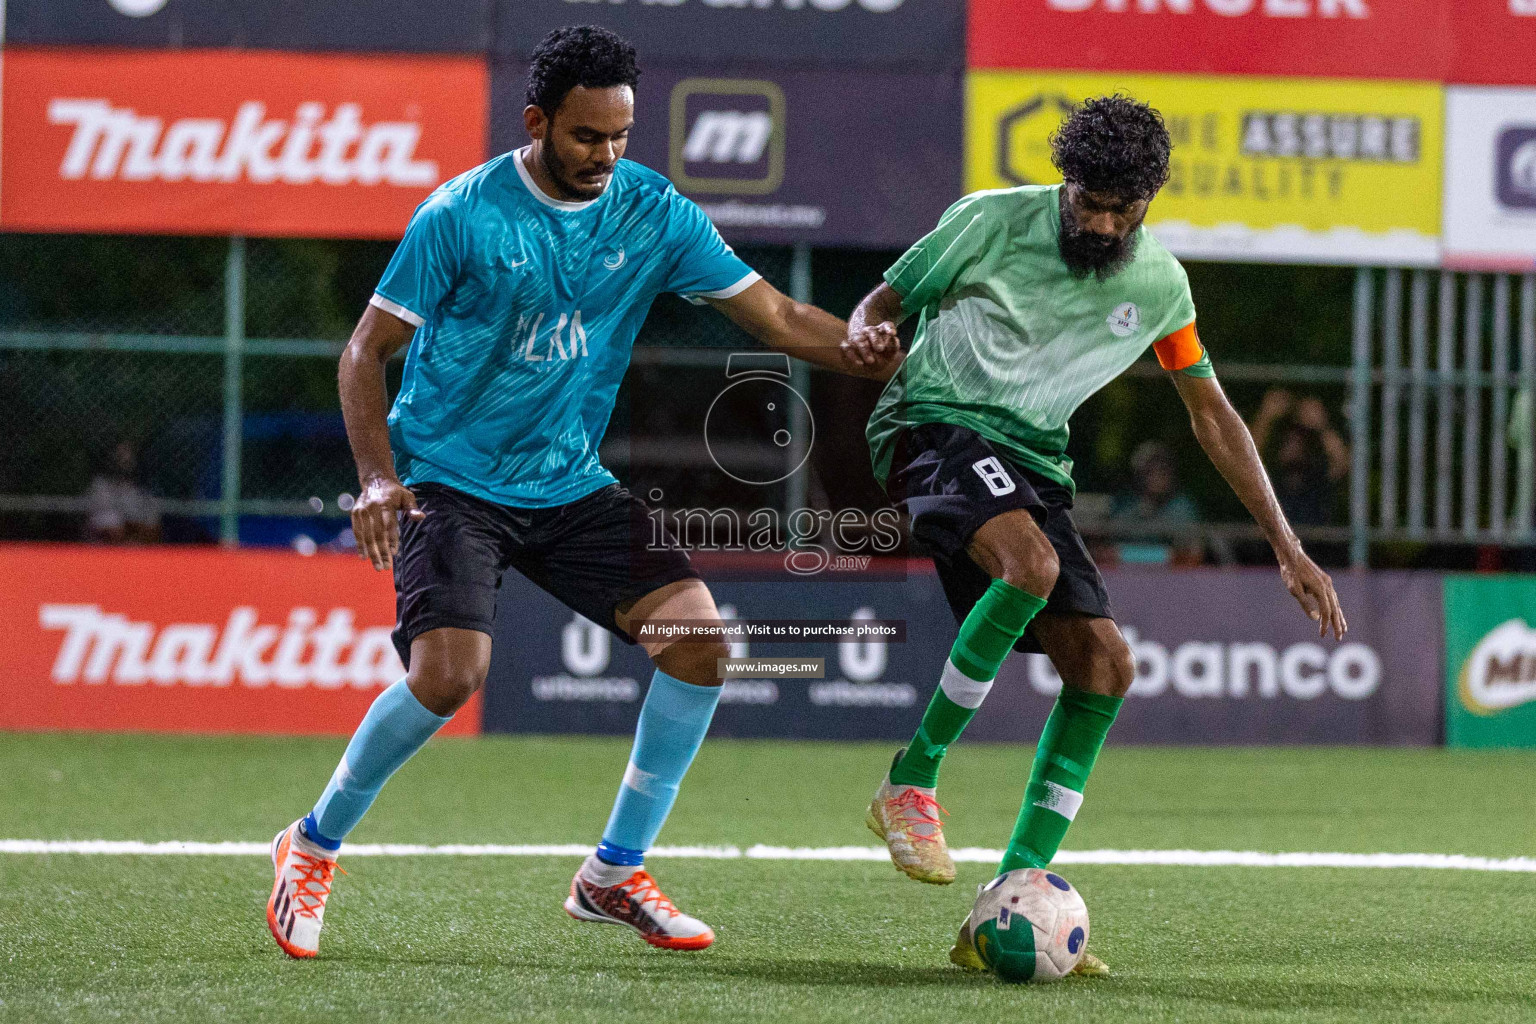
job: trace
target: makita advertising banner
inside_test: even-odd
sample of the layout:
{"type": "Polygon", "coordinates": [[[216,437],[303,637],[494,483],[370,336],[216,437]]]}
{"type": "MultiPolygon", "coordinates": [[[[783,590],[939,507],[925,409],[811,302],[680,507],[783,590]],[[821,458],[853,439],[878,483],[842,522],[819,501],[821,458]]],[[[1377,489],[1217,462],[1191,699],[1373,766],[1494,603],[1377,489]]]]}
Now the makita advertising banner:
{"type": "MultiPolygon", "coordinates": [[[[183,548],[119,549],[71,545],[0,545],[0,629],[6,638],[6,656],[0,672],[0,731],[65,729],[293,734],[350,734],[381,689],[405,674],[390,639],[395,614],[391,582],[358,559],[346,556],[183,548]]],[[[478,696],[446,728],[456,734],[478,733],[480,713],[478,696]]]]}
{"type": "Polygon", "coordinates": [[[1423,80],[1494,84],[1536,84],[1536,0],[971,0],[967,50],[971,67],[1423,80]]]}
{"type": "Polygon", "coordinates": [[[1458,747],[1536,747],[1536,575],[1510,576],[1450,576],[1444,580],[1445,630],[1446,743],[1458,747]]]}
{"type": "Polygon", "coordinates": [[[354,51],[477,52],[488,46],[492,20],[490,0],[315,0],[276,2],[269,0],[8,0],[5,4],[5,39],[12,44],[55,44],[177,48],[233,47],[259,49],[354,51]]]}
{"type": "Polygon", "coordinates": [[[5,52],[3,72],[3,140],[0,151],[0,227],[6,230],[388,238],[400,236],[413,209],[438,183],[484,160],[488,77],[482,60],[455,57],[351,56],[229,51],[108,51],[10,48],[5,52]]]}
{"type": "MultiPolygon", "coordinates": [[[[1344,643],[1321,639],[1272,571],[1121,570],[1107,574],[1109,590],[1138,662],[1138,679],[1114,733],[1116,741],[1154,743],[1438,743],[1442,731],[1440,578],[1429,574],[1380,573],[1336,579],[1352,628],[1344,643]]],[[[824,678],[737,680],[728,683],[711,735],[902,740],[909,738],[933,690],[957,630],[936,577],[916,562],[904,578],[854,583],[810,577],[792,582],[712,582],[722,612],[738,619],[868,620],[903,624],[904,642],[738,643],[732,656],[823,658],[824,678]]],[[[524,581],[509,575],[503,586],[485,715],[486,731],[628,733],[633,727],[652,669],[644,654],[580,618],[524,581]]],[[[1012,655],[966,736],[972,740],[1034,743],[1060,685],[1045,658],[1012,655]]]]}
{"type": "MultiPolygon", "coordinates": [[[[867,70],[813,71],[749,65],[668,67],[646,66],[636,94],[636,124],[626,156],[666,174],[682,193],[699,203],[729,241],[741,242],[904,247],[931,229],[945,209],[961,194],[961,149],[962,87],[957,74],[867,70]],[[878,140],[883,157],[871,158],[871,140],[878,140]]],[[[497,152],[527,145],[522,117],[526,64],[499,62],[494,78],[492,143],[497,152]]]]}
{"type": "Polygon", "coordinates": [[[525,60],[550,30],[572,24],[599,24],[627,38],[637,47],[644,72],[665,63],[735,63],[739,61],[773,62],[783,67],[800,66],[957,69],[964,65],[965,0],[498,0],[496,50],[501,55],[525,60]]]}

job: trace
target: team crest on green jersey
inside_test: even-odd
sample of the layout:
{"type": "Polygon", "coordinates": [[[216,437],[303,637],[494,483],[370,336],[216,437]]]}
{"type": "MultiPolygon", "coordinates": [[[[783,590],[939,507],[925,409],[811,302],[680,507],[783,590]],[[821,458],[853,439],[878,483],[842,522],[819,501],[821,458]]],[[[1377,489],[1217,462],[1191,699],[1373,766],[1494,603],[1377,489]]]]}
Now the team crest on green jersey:
{"type": "Polygon", "coordinates": [[[1132,302],[1123,302],[1114,308],[1106,319],[1112,333],[1118,337],[1128,337],[1135,333],[1140,327],[1141,320],[1139,308],[1132,302]]]}

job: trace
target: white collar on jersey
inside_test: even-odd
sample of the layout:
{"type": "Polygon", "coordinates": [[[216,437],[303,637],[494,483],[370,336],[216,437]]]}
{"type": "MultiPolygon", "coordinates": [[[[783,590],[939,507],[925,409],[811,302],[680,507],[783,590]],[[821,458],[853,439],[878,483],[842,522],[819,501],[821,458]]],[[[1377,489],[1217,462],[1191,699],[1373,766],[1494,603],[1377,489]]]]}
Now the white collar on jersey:
{"type": "Polygon", "coordinates": [[[550,196],[540,188],[525,165],[525,156],[531,147],[523,147],[515,152],[514,161],[519,177],[530,193],[540,202],[554,209],[567,212],[574,212],[583,210],[602,199],[606,192],[590,200],[575,202],[556,199],[550,196]]]}

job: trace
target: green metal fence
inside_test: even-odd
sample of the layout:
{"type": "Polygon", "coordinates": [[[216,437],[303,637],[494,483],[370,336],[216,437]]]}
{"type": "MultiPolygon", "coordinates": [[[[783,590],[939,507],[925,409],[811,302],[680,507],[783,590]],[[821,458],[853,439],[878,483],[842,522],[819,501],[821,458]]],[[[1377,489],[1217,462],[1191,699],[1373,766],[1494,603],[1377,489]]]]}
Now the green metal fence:
{"type": "MultiPolygon", "coordinates": [[[[138,448],[144,476],[165,514],[203,522],[210,537],[235,542],[243,516],[343,519],[355,478],[339,417],[334,366],[350,330],[393,246],[270,240],[0,236],[0,406],[8,410],[7,442],[0,450],[0,521],[7,536],[59,535],[39,524],[85,513],[87,483],[118,440],[138,448]]],[[[1529,544],[1534,536],[1529,453],[1502,458],[1483,442],[1506,443],[1505,419],[1534,376],[1532,280],[1363,270],[1355,277],[1353,336],[1346,310],[1317,349],[1338,361],[1259,361],[1216,347],[1220,377],[1242,411],[1251,412],[1274,385],[1316,395],[1347,418],[1353,465],[1334,518],[1299,531],[1309,540],[1350,545],[1356,565],[1381,541],[1529,544]],[[1445,309],[1460,310],[1446,334],[1445,309]],[[1492,468],[1468,478],[1468,463],[1492,468]]],[[[700,402],[719,386],[729,353],[757,347],[717,313],[664,297],[646,322],[604,455],[623,475],[640,475],[669,503],[692,505],[762,500],[716,487],[694,426],[700,402]]],[[[1257,536],[1246,516],[1189,440],[1181,410],[1154,363],[1144,360],[1084,408],[1073,429],[1092,457],[1080,457],[1080,483],[1086,490],[1111,490],[1136,442],[1163,436],[1212,498],[1200,526],[1170,529],[1084,520],[1100,537],[1189,536],[1216,546],[1257,536]]],[[[763,247],[741,254],[781,289],[844,314],[892,255],[763,247]]],[[[842,439],[848,459],[793,473],[767,497],[788,510],[825,503],[839,476],[866,475],[857,422],[842,439]]],[[[1208,283],[1197,294],[1204,324],[1252,324],[1251,297],[1208,283]]],[[[797,363],[792,386],[812,399],[818,426],[873,394],[814,388],[807,368],[797,363]]],[[[793,466],[805,452],[794,446],[782,455],[793,466]]],[[[389,368],[391,389],[398,385],[398,360],[389,368]]]]}

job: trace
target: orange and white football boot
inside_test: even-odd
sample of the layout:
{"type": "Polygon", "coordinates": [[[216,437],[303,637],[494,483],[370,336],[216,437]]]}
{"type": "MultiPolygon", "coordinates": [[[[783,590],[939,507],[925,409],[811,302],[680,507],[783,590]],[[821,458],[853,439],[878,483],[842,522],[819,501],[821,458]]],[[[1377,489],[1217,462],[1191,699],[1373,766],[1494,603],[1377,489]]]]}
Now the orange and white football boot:
{"type": "MultiPolygon", "coordinates": [[[[642,868],[636,868],[619,882],[605,885],[584,876],[586,865],[574,876],[564,908],[571,917],[583,921],[622,925],[634,928],[645,942],[659,948],[679,950],[702,950],[715,941],[715,932],[702,921],[682,913],[657,886],[653,878],[642,868]]],[[[614,866],[601,864],[601,873],[613,875],[624,870],[612,871],[614,866]]]]}
{"type": "Polygon", "coordinates": [[[326,903],[338,865],[335,854],[316,845],[304,836],[295,822],[274,837],[270,848],[275,878],[266,913],[268,926],[276,942],[285,953],[294,958],[316,957],[326,903]]]}

